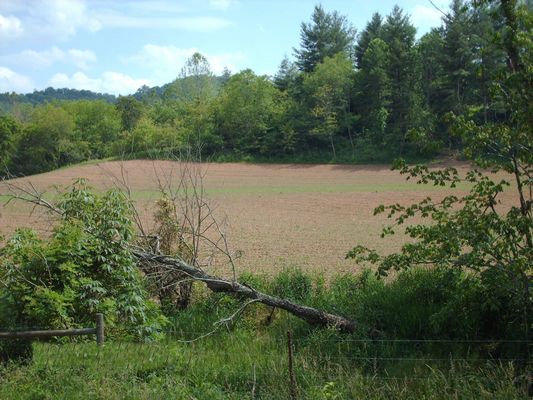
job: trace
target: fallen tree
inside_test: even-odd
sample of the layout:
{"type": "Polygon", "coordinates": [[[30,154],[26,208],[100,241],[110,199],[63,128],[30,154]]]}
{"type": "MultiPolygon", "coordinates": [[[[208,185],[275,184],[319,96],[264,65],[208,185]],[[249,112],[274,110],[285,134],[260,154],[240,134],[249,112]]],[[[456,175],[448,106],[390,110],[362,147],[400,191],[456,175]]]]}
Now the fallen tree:
{"type": "Polygon", "coordinates": [[[333,314],[314,308],[306,306],[260,292],[249,286],[238,282],[219,278],[208,274],[202,270],[190,265],[183,261],[173,257],[149,253],[133,249],[133,253],[141,263],[155,263],[170,269],[178,271],[186,275],[191,279],[205,283],[208,289],[214,292],[221,292],[262,303],[266,305],[284,310],[303,320],[312,325],[321,326],[331,326],[339,329],[342,331],[350,333],[354,332],[357,326],[355,322],[341,316],[333,314]]]}

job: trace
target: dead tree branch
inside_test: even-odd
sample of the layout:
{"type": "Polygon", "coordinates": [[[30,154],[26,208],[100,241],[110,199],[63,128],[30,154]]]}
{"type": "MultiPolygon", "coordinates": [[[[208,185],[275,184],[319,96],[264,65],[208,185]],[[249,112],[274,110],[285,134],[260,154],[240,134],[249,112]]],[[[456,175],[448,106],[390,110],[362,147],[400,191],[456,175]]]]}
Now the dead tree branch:
{"type": "Polygon", "coordinates": [[[321,310],[295,303],[291,301],[266,294],[258,291],[253,288],[235,281],[230,281],[208,274],[200,269],[190,265],[183,261],[176,258],[160,255],[153,254],[138,250],[132,250],[133,253],[141,263],[153,263],[165,266],[183,273],[198,281],[204,282],[210,291],[226,293],[230,295],[257,301],[269,306],[282,309],[311,324],[317,326],[332,326],[349,333],[354,332],[357,326],[355,322],[343,317],[325,312],[321,310]]]}

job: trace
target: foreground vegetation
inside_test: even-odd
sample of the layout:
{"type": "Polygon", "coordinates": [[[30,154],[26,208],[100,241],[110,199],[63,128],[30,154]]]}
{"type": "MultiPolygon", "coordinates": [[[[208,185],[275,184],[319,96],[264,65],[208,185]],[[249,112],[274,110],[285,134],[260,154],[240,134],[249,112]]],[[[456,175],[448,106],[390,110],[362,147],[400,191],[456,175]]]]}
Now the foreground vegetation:
{"type": "MultiPolygon", "coordinates": [[[[113,343],[98,352],[94,344],[56,345],[36,345],[35,362],[32,366],[0,369],[0,396],[4,399],[84,399],[88,397],[103,399],[145,399],[162,398],[185,399],[288,399],[288,378],[286,354],[281,350],[272,350],[280,344],[267,339],[257,339],[256,334],[242,334],[230,339],[212,339],[195,346],[172,343],[161,345],[129,345],[113,343]],[[217,353],[221,348],[231,351],[231,355],[217,353]]],[[[339,359],[328,362],[317,360],[309,349],[301,349],[295,359],[296,376],[299,398],[320,400],[365,398],[370,399],[502,399],[528,399],[524,389],[514,385],[514,367],[489,362],[470,367],[467,363],[449,361],[447,367],[440,369],[419,365],[419,374],[401,377],[383,377],[362,374],[349,360],[339,359]]]]}
{"type": "Polygon", "coordinates": [[[361,332],[347,336],[333,330],[312,329],[300,320],[259,305],[249,307],[236,323],[201,340],[185,343],[178,340],[192,340],[211,330],[214,322],[238,309],[240,301],[205,292],[199,285],[195,289],[195,301],[186,310],[170,315],[165,340],[151,343],[126,342],[113,336],[101,350],[92,342],[73,343],[69,341],[34,344],[34,361],[29,365],[10,364],[0,368],[0,397],[4,399],[119,398],[143,399],[168,397],[182,399],[278,399],[290,397],[286,331],[293,332],[294,368],[298,397],[302,399],[396,398],[403,399],[466,399],[527,399],[525,341],[483,340],[489,332],[480,332],[496,321],[489,309],[481,311],[484,293],[473,286],[470,297],[464,299],[463,286],[476,281],[467,276],[420,270],[401,274],[396,280],[386,284],[368,272],[356,277],[340,275],[327,288],[322,278],[306,276],[297,270],[288,270],[273,278],[251,275],[240,279],[282,296],[341,311],[362,322],[361,332]],[[456,315],[467,306],[470,313],[456,321],[441,312],[446,309],[456,315]],[[382,332],[369,337],[368,326],[378,326],[382,332]],[[481,308],[471,307],[476,298],[481,308]]]}

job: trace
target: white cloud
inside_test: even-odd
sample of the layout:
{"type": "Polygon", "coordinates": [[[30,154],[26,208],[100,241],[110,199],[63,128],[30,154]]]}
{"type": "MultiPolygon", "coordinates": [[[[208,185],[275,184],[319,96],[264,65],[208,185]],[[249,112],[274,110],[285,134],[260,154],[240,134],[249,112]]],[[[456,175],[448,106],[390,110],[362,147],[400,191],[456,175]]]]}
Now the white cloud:
{"type": "Polygon", "coordinates": [[[212,71],[216,74],[221,74],[225,67],[233,71],[235,71],[242,67],[242,63],[247,59],[241,52],[230,53],[210,54],[204,53],[196,48],[180,48],[173,46],[163,46],[151,44],[146,44],[141,51],[125,60],[127,63],[139,65],[149,69],[155,84],[160,85],[174,80],[179,74],[187,59],[196,52],[202,53],[207,59],[210,64],[212,71]]]}
{"type": "Polygon", "coordinates": [[[88,69],[91,64],[95,63],[97,59],[95,54],[92,50],[69,49],[67,52],[69,58],[73,64],[79,68],[84,69],[88,69]]]}
{"type": "Polygon", "coordinates": [[[103,26],[97,18],[93,10],[89,8],[85,0],[19,0],[15,1],[0,1],[0,12],[10,12],[16,15],[16,17],[0,17],[0,31],[6,29],[5,26],[10,27],[10,32],[16,32],[17,36],[21,36],[22,32],[26,35],[36,37],[49,36],[61,38],[67,38],[82,30],[93,32],[100,30],[103,26]]]}
{"type": "Polygon", "coordinates": [[[57,36],[72,36],[80,29],[82,29],[94,32],[102,28],[101,22],[91,14],[85,2],[81,0],[41,0],[37,2],[31,2],[28,8],[31,18],[37,23],[36,27],[38,31],[57,36]]]}
{"type": "Polygon", "coordinates": [[[73,49],[63,50],[55,46],[54,46],[48,50],[39,51],[28,49],[16,54],[0,56],[0,60],[13,64],[38,69],[46,68],[56,63],[65,63],[72,64],[80,69],[88,69],[90,65],[96,62],[96,56],[94,52],[90,50],[73,49]]]}
{"type": "Polygon", "coordinates": [[[158,0],[134,0],[126,2],[126,8],[130,10],[140,11],[144,13],[149,12],[161,12],[166,14],[171,13],[181,13],[186,12],[191,10],[182,4],[178,4],[175,2],[164,1],[158,0]]]}
{"type": "MultiPolygon", "coordinates": [[[[4,30],[4,36],[21,36],[22,32],[26,36],[38,38],[53,38],[66,39],[81,31],[95,32],[100,30],[117,28],[124,29],[164,29],[183,30],[195,32],[212,32],[228,26],[232,23],[223,18],[201,15],[178,15],[188,10],[184,6],[170,1],[134,1],[112,2],[93,0],[30,0],[0,1],[0,38],[4,30]],[[5,17],[7,12],[13,15],[5,17]]],[[[212,7],[227,8],[230,4],[231,0],[215,0],[212,7]]]]}
{"type": "Polygon", "coordinates": [[[23,30],[21,21],[17,18],[13,16],[9,15],[8,16],[4,16],[0,14],[0,37],[4,37],[11,38],[16,37],[22,34],[23,30]]]}
{"type": "Polygon", "coordinates": [[[34,87],[32,80],[28,77],[17,73],[9,68],[0,66],[0,92],[9,92],[13,91],[21,93],[26,93],[32,91],[34,87]]]}
{"type": "Polygon", "coordinates": [[[130,94],[134,92],[140,87],[144,85],[151,85],[150,81],[146,79],[136,79],[124,74],[112,71],[104,72],[101,77],[96,78],[92,78],[79,71],[70,76],[63,73],[56,73],[49,81],[49,85],[58,88],[62,88],[85,89],[97,92],[116,94],[130,94]]]}
{"type": "Polygon", "coordinates": [[[224,9],[224,10],[229,8],[232,2],[232,0],[210,0],[209,4],[210,2],[211,7],[218,9],[224,9]]]}
{"type": "Polygon", "coordinates": [[[236,53],[223,53],[219,54],[207,55],[206,56],[210,64],[212,71],[216,74],[221,74],[225,68],[235,72],[242,68],[242,63],[247,59],[242,53],[238,52],[236,53]]]}
{"type": "Polygon", "coordinates": [[[222,18],[201,16],[183,17],[143,17],[127,15],[108,11],[99,15],[99,19],[105,28],[122,28],[133,29],[137,28],[152,29],[171,29],[192,31],[199,32],[209,32],[221,29],[230,25],[230,22],[222,18]]]}
{"type": "MultiPolygon", "coordinates": [[[[436,27],[440,26],[441,22],[442,13],[433,6],[420,5],[420,4],[414,7],[411,13],[411,18],[413,23],[418,29],[418,34],[423,34],[429,31],[432,27],[436,27]]],[[[447,7],[444,5],[441,9],[446,11],[447,7]]]]}
{"type": "Polygon", "coordinates": [[[132,93],[142,86],[145,85],[149,85],[152,83],[147,79],[135,79],[127,75],[121,73],[115,72],[104,72],[102,80],[102,85],[105,91],[115,94],[125,94],[132,93]]]}

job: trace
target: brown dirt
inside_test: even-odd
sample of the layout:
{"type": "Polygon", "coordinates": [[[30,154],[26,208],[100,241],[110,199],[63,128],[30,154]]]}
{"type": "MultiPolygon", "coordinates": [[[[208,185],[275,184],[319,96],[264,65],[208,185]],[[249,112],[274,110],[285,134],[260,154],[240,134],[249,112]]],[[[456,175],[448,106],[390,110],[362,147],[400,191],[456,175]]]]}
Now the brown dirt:
{"type": "MultiPolygon", "coordinates": [[[[428,195],[437,198],[449,194],[450,190],[422,187],[409,182],[387,166],[297,165],[203,164],[198,167],[205,171],[204,186],[209,192],[219,215],[226,214],[230,223],[228,239],[232,248],[242,250],[243,255],[238,262],[238,269],[271,273],[287,266],[297,266],[309,271],[320,271],[329,274],[360,269],[352,260],[345,260],[345,255],[355,244],[363,244],[387,253],[398,249],[407,239],[402,235],[396,235],[385,240],[379,239],[379,233],[386,220],[383,216],[372,216],[374,207],[380,204],[400,203],[407,204],[420,201],[428,195]]],[[[137,197],[145,219],[150,220],[151,205],[157,194],[157,177],[178,176],[179,163],[167,161],[125,161],[76,166],[26,178],[40,190],[50,190],[53,186],[63,187],[80,177],[86,178],[94,188],[103,189],[113,186],[114,179],[124,177],[137,197]]],[[[17,226],[32,226],[45,232],[50,230],[50,222],[42,219],[42,213],[28,214],[31,209],[28,205],[12,203],[0,210],[0,234],[10,235],[17,226]]],[[[466,163],[453,165],[464,173],[469,167],[466,163]]],[[[503,201],[510,204],[511,196],[506,194],[503,201]]]]}

